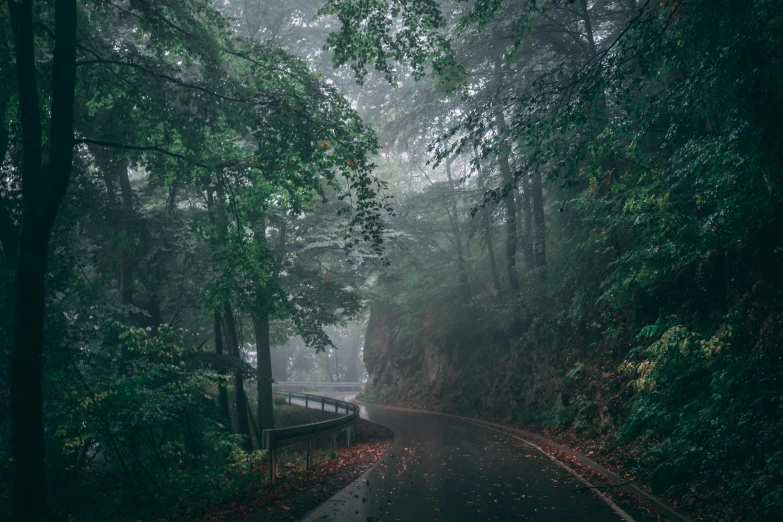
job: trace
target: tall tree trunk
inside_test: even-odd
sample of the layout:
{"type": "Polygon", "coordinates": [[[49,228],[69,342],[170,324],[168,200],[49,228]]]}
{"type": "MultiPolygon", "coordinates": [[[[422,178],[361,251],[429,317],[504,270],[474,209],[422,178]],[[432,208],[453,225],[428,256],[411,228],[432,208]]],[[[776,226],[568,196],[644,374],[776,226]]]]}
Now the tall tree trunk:
{"type": "Polygon", "coordinates": [[[346,368],[345,378],[346,382],[358,382],[358,358],[361,336],[359,330],[355,330],[354,335],[351,352],[347,369],[346,368]]]}
{"type": "Polygon", "coordinates": [[[273,384],[272,373],[270,338],[270,325],[268,312],[258,314],[253,314],[253,321],[256,340],[257,356],[257,383],[258,415],[260,430],[274,428],[273,398],[272,382],[273,384]]]}
{"type": "MultiPolygon", "coordinates": [[[[216,355],[223,355],[224,353],[223,345],[222,320],[221,315],[219,311],[215,311],[213,315],[213,324],[215,351],[216,355]]],[[[225,384],[221,383],[218,386],[218,404],[219,412],[221,417],[230,421],[229,403],[228,394],[225,384]]]]}
{"type": "Polygon", "coordinates": [[[335,380],[336,382],[340,382],[340,376],[339,365],[338,352],[336,348],[334,353],[335,363],[335,380]]]}
{"type": "Polygon", "coordinates": [[[485,243],[486,243],[489,260],[491,273],[496,291],[498,295],[502,295],[502,288],[494,250],[492,235],[492,229],[490,221],[490,212],[488,208],[482,209],[482,223],[485,235],[485,243]]]}
{"type": "MultiPolygon", "coordinates": [[[[126,240],[130,240],[133,235],[132,230],[134,219],[133,198],[128,173],[129,161],[125,158],[113,161],[115,165],[117,178],[119,181],[122,203],[122,218],[123,228],[126,234],[126,240]]],[[[122,251],[120,271],[120,291],[123,304],[133,304],[133,275],[132,256],[127,248],[122,251]]]]}
{"type": "MultiPolygon", "coordinates": [[[[494,250],[493,239],[492,240],[493,233],[491,219],[491,210],[489,206],[484,205],[481,209],[481,214],[482,226],[484,233],[484,237],[489,259],[491,273],[496,291],[498,295],[502,295],[502,288],[494,250]]],[[[478,175],[478,184],[483,196],[485,187],[484,175],[479,170],[478,175]]],[[[474,145],[474,154],[478,159],[478,153],[474,145]]]]}
{"type": "Polygon", "coordinates": [[[169,194],[166,205],[166,211],[167,215],[172,215],[176,209],[176,200],[178,193],[178,182],[175,178],[170,186],[169,190],[169,194]]]}
{"type": "MultiPolygon", "coordinates": [[[[253,317],[257,355],[257,388],[258,416],[261,429],[272,429],[274,426],[271,347],[270,338],[270,302],[272,289],[269,285],[263,286],[257,282],[256,286],[259,302],[253,317]]],[[[276,284],[285,254],[287,231],[285,217],[281,217],[282,223],[279,228],[279,241],[270,276],[272,284],[276,284]]],[[[260,219],[256,232],[263,250],[267,252],[266,225],[266,215],[260,219]]]]}
{"type": "MultiPolygon", "coordinates": [[[[506,263],[507,273],[511,290],[513,295],[518,296],[520,291],[517,273],[516,262],[517,241],[518,241],[516,225],[516,209],[514,199],[513,178],[507,153],[504,149],[500,154],[499,159],[499,166],[503,183],[508,191],[504,199],[506,218],[505,216],[507,237],[506,242],[506,263]]],[[[505,120],[503,114],[499,113],[496,119],[497,128],[499,133],[502,134],[505,127],[505,120]]]]}
{"type": "MultiPolygon", "coordinates": [[[[248,414],[248,407],[246,394],[244,389],[243,376],[241,370],[237,370],[235,373],[236,397],[235,401],[238,433],[242,435],[246,436],[245,447],[246,451],[252,451],[252,442],[248,414]]],[[[231,306],[228,302],[224,302],[224,316],[227,332],[227,336],[231,345],[232,353],[234,357],[241,361],[241,356],[238,339],[236,324],[231,306]]]]}
{"type": "MultiPolygon", "coordinates": [[[[516,265],[516,254],[518,242],[516,215],[516,207],[514,199],[514,180],[509,161],[509,148],[503,144],[498,155],[499,167],[504,187],[507,193],[504,199],[506,214],[506,227],[507,231],[506,250],[506,265],[511,291],[514,296],[518,296],[520,291],[516,265]]],[[[506,128],[505,116],[502,107],[498,110],[496,117],[496,127],[501,141],[506,128]]],[[[501,82],[502,72],[501,55],[498,51],[495,56],[494,68],[497,79],[501,82]]]]}
{"type": "MultiPolygon", "coordinates": [[[[90,148],[102,173],[104,184],[106,188],[109,209],[107,218],[110,222],[111,227],[125,233],[124,241],[128,241],[132,235],[133,219],[134,214],[131,190],[128,175],[129,159],[113,157],[112,152],[96,146],[90,148]],[[116,199],[115,182],[119,182],[121,198],[121,206],[117,205],[116,199]]],[[[122,304],[133,304],[133,272],[131,262],[131,256],[127,250],[127,245],[123,245],[119,262],[118,279],[118,285],[122,304]]]]}
{"type": "Polygon", "coordinates": [[[11,404],[13,460],[12,495],[14,521],[23,522],[41,521],[47,514],[47,490],[45,472],[45,445],[43,415],[43,333],[45,309],[45,281],[49,240],[56,217],[70,181],[73,155],[73,120],[77,10],[75,0],[55,0],[55,43],[52,71],[52,92],[48,166],[42,168],[42,130],[36,76],[32,0],[8,3],[15,43],[19,106],[23,145],[22,176],[22,224],[18,247],[11,364],[11,404]]]}
{"type": "Polygon", "coordinates": [[[535,169],[532,174],[531,181],[534,233],[534,255],[535,265],[541,278],[546,279],[546,234],[545,215],[543,197],[543,185],[540,170],[535,169]]]}
{"type": "MultiPolygon", "coordinates": [[[[256,348],[257,366],[256,370],[258,419],[261,430],[274,428],[274,422],[271,353],[269,305],[268,288],[257,282],[256,287],[257,298],[259,302],[253,314],[253,320],[256,348]]],[[[266,224],[266,215],[262,215],[256,231],[256,236],[259,240],[263,251],[267,253],[266,224]]]]}
{"type": "MultiPolygon", "coordinates": [[[[596,131],[596,142],[599,147],[608,141],[608,137],[600,137],[603,133],[609,121],[609,110],[606,96],[603,91],[599,91],[597,99],[593,106],[595,113],[592,118],[600,124],[596,131]]],[[[582,15],[585,26],[586,36],[590,55],[587,60],[592,60],[598,53],[593,27],[587,0],[581,0],[582,15]]],[[[599,157],[598,162],[603,172],[610,178],[617,172],[618,166],[613,154],[610,152],[599,157]]],[[[601,192],[607,191],[608,185],[603,183],[599,185],[601,192]]]]}
{"type": "MultiPolygon", "coordinates": [[[[215,348],[216,354],[223,355],[224,351],[223,346],[223,336],[222,319],[220,311],[215,310],[213,316],[213,325],[215,348]]],[[[218,403],[220,415],[230,422],[230,409],[227,389],[224,384],[220,384],[218,388],[218,403]]],[[[206,193],[207,191],[207,200],[209,215],[209,221],[212,226],[216,228],[216,221],[213,208],[215,202],[212,187],[207,184],[206,193]]],[[[213,241],[213,247],[216,251],[219,247],[219,241],[213,241]]],[[[221,229],[217,229],[218,237],[222,238],[221,229]]],[[[232,350],[231,346],[228,350],[232,350]]]]}
{"type": "Polygon", "coordinates": [[[464,265],[463,248],[456,201],[456,188],[452,177],[451,168],[452,159],[448,158],[445,164],[447,176],[451,192],[451,210],[449,213],[449,219],[451,224],[452,232],[455,238],[454,242],[457,253],[458,274],[462,298],[465,304],[469,304],[471,297],[471,293],[467,273],[464,265]]]}
{"type": "Polygon", "coordinates": [[[520,194],[521,206],[523,217],[523,227],[520,235],[521,247],[525,264],[528,269],[535,266],[533,251],[533,214],[531,200],[531,191],[529,178],[527,174],[521,176],[521,189],[520,194]]]}
{"type": "Polygon", "coordinates": [[[597,55],[597,49],[593,31],[592,26],[592,22],[589,13],[588,7],[587,0],[581,0],[582,14],[585,25],[586,35],[590,53],[591,53],[591,57],[597,55]]]}
{"type": "Polygon", "coordinates": [[[330,362],[331,357],[328,352],[324,351],[324,352],[326,359],[326,367],[327,375],[329,379],[330,382],[334,382],[334,378],[333,378],[331,369],[330,362]]]}

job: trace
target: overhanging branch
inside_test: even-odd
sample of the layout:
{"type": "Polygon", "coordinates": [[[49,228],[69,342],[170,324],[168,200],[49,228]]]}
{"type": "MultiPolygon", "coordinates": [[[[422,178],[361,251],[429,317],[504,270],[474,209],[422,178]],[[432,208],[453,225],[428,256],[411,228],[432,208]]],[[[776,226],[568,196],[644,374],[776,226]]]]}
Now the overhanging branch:
{"type": "Polygon", "coordinates": [[[125,144],[101,140],[97,140],[88,138],[75,139],[75,144],[85,144],[125,150],[132,150],[144,152],[154,152],[178,159],[194,165],[209,169],[215,168],[215,166],[204,163],[186,156],[182,154],[171,151],[158,146],[145,146],[125,144]]]}
{"type": "Polygon", "coordinates": [[[127,62],[97,58],[95,59],[78,61],[76,66],[93,65],[97,64],[108,65],[113,65],[134,68],[143,72],[183,87],[199,91],[223,100],[242,103],[247,103],[251,100],[232,97],[224,95],[203,87],[185,82],[174,77],[154,71],[148,68],[132,62],[127,62]]]}

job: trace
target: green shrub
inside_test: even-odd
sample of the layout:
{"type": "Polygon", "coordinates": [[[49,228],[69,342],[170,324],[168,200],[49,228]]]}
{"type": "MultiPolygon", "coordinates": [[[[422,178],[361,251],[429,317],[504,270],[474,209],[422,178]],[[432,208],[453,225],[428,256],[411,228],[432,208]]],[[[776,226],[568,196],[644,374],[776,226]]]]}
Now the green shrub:
{"type": "Polygon", "coordinates": [[[187,509],[198,509],[234,496],[257,478],[257,469],[262,455],[257,452],[249,454],[239,449],[242,437],[232,434],[227,420],[220,417],[213,396],[206,393],[227,378],[209,367],[201,356],[204,349],[188,347],[176,331],[163,327],[156,329],[129,327],[115,322],[105,324],[106,342],[77,352],[59,352],[47,363],[47,393],[52,397],[47,413],[52,426],[52,437],[48,445],[47,466],[61,477],[51,495],[54,518],[69,517],[81,521],[135,519],[187,509]]]}
{"type": "Polygon", "coordinates": [[[783,515],[781,492],[783,485],[783,455],[779,450],[783,440],[783,383],[777,376],[780,356],[771,351],[746,349],[748,334],[741,329],[742,317],[738,314],[731,317],[708,339],[682,326],[673,326],[646,348],[638,348],[622,368],[629,375],[636,394],[630,413],[620,431],[621,441],[639,440],[649,448],[639,459],[643,474],[658,491],[669,490],[685,493],[692,484],[700,482],[713,489],[727,483],[738,498],[749,498],[756,505],[764,504],[767,515],[779,521],[783,515]]]}

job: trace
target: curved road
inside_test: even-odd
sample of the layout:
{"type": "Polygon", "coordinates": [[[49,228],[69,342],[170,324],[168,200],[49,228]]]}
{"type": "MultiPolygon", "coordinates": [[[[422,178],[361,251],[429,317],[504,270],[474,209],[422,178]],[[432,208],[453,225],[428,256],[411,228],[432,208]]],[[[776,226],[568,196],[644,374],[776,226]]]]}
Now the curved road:
{"type": "Polygon", "coordinates": [[[391,428],[395,434],[393,445],[371,470],[322,505],[304,519],[308,522],[345,521],[368,522],[393,521],[517,521],[634,521],[631,517],[594,490],[585,489],[585,483],[534,448],[514,437],[458,419],[438,415],[368,405],[362,407],[362,417],[391,428]]]}

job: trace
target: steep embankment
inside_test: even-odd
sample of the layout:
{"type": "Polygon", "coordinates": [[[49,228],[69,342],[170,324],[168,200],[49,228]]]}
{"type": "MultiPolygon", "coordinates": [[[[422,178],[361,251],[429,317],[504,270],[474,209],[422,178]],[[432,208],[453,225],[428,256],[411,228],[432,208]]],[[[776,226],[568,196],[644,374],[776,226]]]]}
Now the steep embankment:
{"type": "Polygon", "coordinates": [[[732,521],[742,517],[755,520],[780,520],[783,485],[783,461],[780,407],[777,373],[781,357],[777,340],[783,331],[783,317],[759,285],[710,335],[703,335],[676,323],[659,322],[642,330],[622,317],[593,337],[587,328],[555,318],[546,327],[540,321],[505,328],[499,334],[489,316],[440,309],[408,316],[388,304],[375,303],[368,323],[364,356],[370,378],[363,399],[488,419],[545,432],[555,439],[590,456],[618,474],[637,481],[699,519],[732,521]]]}
{"type": "Polygon", "coordinates": [[[522,352],[508,348],[508,343],[478,334],[473,336],[464,332],[447,333],[438,328],[429,328],[428,320],[412,329],[403,324],[397,311],[387,306],[375,305],[372,309],[366,332],[364,359],[369,375],[368,388],[382,399],[400,403],[427,405],[445,411],[468,414],[481,411],[494,417],[516,415],[524,411],[556,406],[561,403],[561,382],[552,353],[537,350],[522,352]]]}

